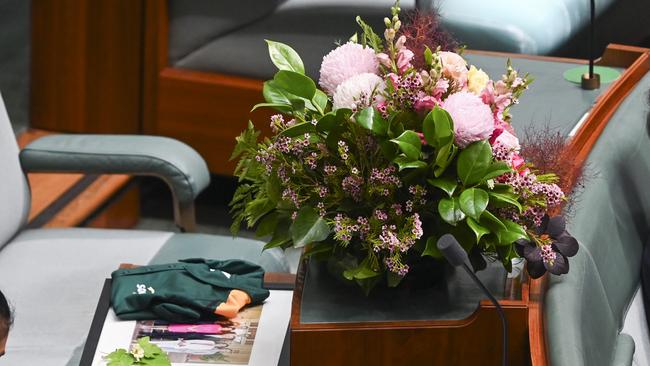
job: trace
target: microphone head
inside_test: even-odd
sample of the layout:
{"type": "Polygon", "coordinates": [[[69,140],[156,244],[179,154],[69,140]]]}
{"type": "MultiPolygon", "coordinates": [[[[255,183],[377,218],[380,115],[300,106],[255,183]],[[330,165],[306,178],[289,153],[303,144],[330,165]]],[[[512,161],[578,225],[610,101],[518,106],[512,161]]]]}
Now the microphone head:
{"type": "Polygon", "coordinates": [[[454,266],[459,266],[463,264],[468,260],[468,256],[466,252],[452,234],[444,234],[437,242],[437,247],[441,252],[450,264],[454,266]]]}

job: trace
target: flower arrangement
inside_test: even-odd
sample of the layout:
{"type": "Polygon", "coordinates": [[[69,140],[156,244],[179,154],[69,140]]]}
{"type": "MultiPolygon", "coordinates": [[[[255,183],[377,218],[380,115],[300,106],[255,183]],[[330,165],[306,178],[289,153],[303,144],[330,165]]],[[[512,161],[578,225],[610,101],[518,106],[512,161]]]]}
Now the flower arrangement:
{"type": "Polygon", "coordinates": [[[272,79],[264,83],[263,92],[266,102],[252,108],[270,107],[280,111],[269,120],[273,136],[258,143],[259,134],[251,123],[238,139],[232,158],[240,158],[235,173],[241,181],[231,203],[235,219],[232,229],[236,235],[242,223],[256,228],[258,236],[272,236],[266,247],[306,247],[305,255],[337,261],[346,280],[357,282],[366,292],[382,280],[394,287],[410,272],[410,265],[423,256],[442,257],[435,246],[438,237],[451,232],[469,254],[476,271],[486,266],[485,257],[497,259],[510,271],[513,258],[526,257],[530,276],[537,277],[548,271],[558,275],[568,272],[568,258],[577,252],[578,242],[565,231],[562,217],[549,218],[547,212],[559,208],[566,199],[554,173],[540,174],[521,154],[521,146],[511,125],[510,109],[532,81],[527,75],[521,76],[508,62],[504,76],[494,81],[481,69],[467,63],[461,54],[420,44],[422,55],[417,55],[406,45],[413,44],[414,26],[402,32],[399,3],[391,8],[392,18],[386,18],[383,39],[357,16],[362,32],[323,57],[318,85],[304,74],[304,66],[298,54],[286,44],[267,41],[271,59],[279,70],[272,79]]]}

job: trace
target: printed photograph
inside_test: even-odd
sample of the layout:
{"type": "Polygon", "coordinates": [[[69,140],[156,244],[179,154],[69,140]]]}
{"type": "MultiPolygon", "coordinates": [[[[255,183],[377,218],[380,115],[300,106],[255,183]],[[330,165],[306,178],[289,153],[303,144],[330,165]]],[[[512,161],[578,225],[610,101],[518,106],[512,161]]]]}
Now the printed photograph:
{"type": "Polygon", "coordinates": [[[151,342],[157,345],[168,354],[171,363],[225,365],[247,365],[250,359],[262,311],[263,305],[260,305],[242,310],[236,318],[228,319],[224,318],[213,322],[202,322],[190,324],[179,324],[160,321],[137,321],[131,343],[142,337],[150,337],[151,342]]]}

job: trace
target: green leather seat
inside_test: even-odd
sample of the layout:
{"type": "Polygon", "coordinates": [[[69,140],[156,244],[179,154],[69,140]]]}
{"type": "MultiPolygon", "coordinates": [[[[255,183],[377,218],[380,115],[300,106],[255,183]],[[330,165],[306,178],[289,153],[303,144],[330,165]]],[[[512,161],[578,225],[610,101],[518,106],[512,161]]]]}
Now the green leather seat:
{"type": "MultiPolygon", "coordinates": [[[[650,179],[650,108],[648,104],[648,91],[650,87],[650,75],[646,75],[618,109],[599,138],[588,159],[586,173],[588,178],[573,210],[568,229],[581,243],[580,251],[570,262],[571,268],[567,275],[551,278],[545,301],[545,316],[547,351],[553,366],[572,365],[631,365],[634,357],[642,359],[648,355],[634,354],[635,350],[644,349],[648,341],[637,334],[625,334],[624,326],[629,307],[640,285],[640,270],[642,251],[650,236],[650,194],[648,190],[650,179]]],[[[645,319],[635,321],[645,329],[645,319]]]]}

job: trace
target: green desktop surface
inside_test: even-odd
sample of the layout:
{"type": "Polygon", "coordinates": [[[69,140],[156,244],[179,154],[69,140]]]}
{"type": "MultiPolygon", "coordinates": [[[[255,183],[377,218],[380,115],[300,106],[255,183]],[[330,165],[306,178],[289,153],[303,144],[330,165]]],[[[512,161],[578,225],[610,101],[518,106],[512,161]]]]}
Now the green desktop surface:
{"type": "MultiPolygon", "coordinates": [[[[546,126],[567,136],[584,115],[592,107],[596,100],[611,84],[603,83],[599,89],[593,90],[584,90],[577,84],[565,80],[563,75],[566,70],[577,67],[576,63],[560,62],[553,62],[520,58],[512,58],[512,66],[522,75],[528,73],[535,79],[520,99],[520,103],[511,108],[512,124],[518,136],[522,138],[528,128],[543,130],[546,126]]],[[[465,56],[469,63],[484,70],[493,80],[497,80],[505,73],[507,57],[466,54],[465,56]]],[[[622,68],[613,68],[622,72],[622,68]]]]}

